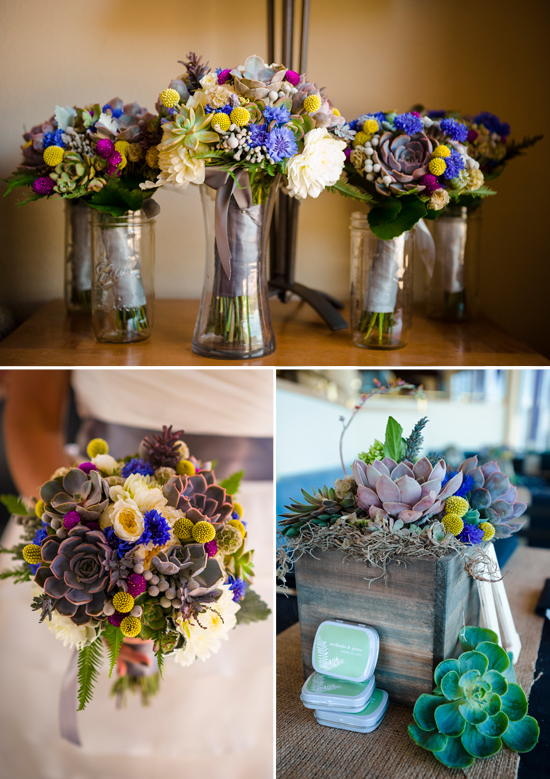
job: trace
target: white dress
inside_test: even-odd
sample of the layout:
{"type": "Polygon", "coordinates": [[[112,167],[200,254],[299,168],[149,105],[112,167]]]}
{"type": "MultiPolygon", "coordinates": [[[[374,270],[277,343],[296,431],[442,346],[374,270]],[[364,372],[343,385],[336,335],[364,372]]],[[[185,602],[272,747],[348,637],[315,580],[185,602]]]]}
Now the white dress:
{"type": "MultiPolygon", "coordinates": [[[[126,708],[116,711],[105,664],[91,704],[78,717],[82,748],[60,739],[57,720],[60,686],[72,652],[61,644],[30,609],[31,585],[0,581],[0,779],[140,779],[144,777],[215,779],[262,779],[273,775],[273,616],[263,622],[236,627],[218,653],[185,669],[170,659],[165,663],[160,692],[147,709],[132,695],[126,708]]],[[[183,427],[190,432],[266,436],[272,435],[272,372],[228,369],[216,371],[76,371],[72,377],[79,407],[102,420],[159,429],[164,422],[183,427]],[[193,432],[182,408],[193,395],[193,432]],[[178,383],[183,394],[171,391],[167,401],[165,389],[178,383]],[[139,399],[145,418],[134,417],[139,399]],[[215,423],[206,417],[213,403],[215,407],[215,423]],[[110,406],[107,393],[122,399],[110,406]],[[215,382],[198,374],[218,374],[215,382]],[[243,397],[238,390],[242,376],[251,382],[241,384],[243,397]],[[117,408],[113,418],[108,409],[117,408]],[[229,421],[223,428],[224,413],[229,421]]],[[[248,524],[250,547],[255,549],[255,590],[273,608],[274,557],[273,482],[243,482],[238,497],[248,524]]],[[[1,543],[7,546],[17,541],[18,527],[10,524],[1,543]]],[[[2,566],[7,567],[10,558],[3,554],[2,566]]]]}

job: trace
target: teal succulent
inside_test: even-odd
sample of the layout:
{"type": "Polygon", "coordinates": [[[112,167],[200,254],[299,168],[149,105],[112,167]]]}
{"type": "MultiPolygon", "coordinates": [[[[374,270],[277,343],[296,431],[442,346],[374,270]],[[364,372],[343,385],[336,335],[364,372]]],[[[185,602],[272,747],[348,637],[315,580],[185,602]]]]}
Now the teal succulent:
{"type": "Polygon", "coordinates": [[[496,634],[489,629],[466,626],[460,631],[459,639],[464,651],[457,659],[451,658],[439,663],[434,673],[436,686],[432,694],[423,694],[417,700],[413,713],[415,724],[408,725],[409,734],[417,745],[433,753],[440,762],[451,768],[467,768],[478,758],[486,758],[497,754],[504,745],[518,753],[528,752],[537,744],[540,730],[537,721],[527,714],[527,698],[521,687],[517,684],[510,654],[499,646],[496,634]]]}

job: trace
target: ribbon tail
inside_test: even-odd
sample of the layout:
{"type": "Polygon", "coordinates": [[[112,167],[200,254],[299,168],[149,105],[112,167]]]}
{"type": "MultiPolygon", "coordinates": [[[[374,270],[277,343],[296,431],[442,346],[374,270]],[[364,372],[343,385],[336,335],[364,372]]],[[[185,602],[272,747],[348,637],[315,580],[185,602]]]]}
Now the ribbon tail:
{"type": "Polygon", "coordinates": [[[228,278],[231,279],[231,254],[228,237],[228,213],[230,200],[236,183],[230,176],[227,180],[218,190],[216,198],[215,217],[215,239],[218,252],[222,266],[228,278]]]}
{"type": "Polygon", "coordinates": [[[77,746],[81,746],[81,742],[78,730],[76,711],[77,695],[78,655],[78,651],[74,649],[66,672],[62,682],[59,706],[59,724],[61,737],[77,746]]]}
{"type": "Polygon", "coordinates": [[[425,219],[420,219],[416,225],[415,237],[416,239],[416,244],[419,250],[421,259],[424,263],[430,278],[433,274],[435,265],[435,244],[432,236],[424,220],[425,219]]]}

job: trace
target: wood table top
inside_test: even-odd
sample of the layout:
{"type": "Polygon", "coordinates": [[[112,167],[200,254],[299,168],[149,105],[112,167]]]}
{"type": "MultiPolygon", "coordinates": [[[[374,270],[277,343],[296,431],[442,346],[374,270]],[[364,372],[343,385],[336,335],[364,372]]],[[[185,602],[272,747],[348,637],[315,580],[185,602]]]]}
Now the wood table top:
{"type": "Polygon", "coordinates": [[[481,318],[475,322],[456,325],[428,320],[420,310],[415,311],[409,344],[405,349],[391,351],[361,349],[353,344],[349,329],[331,332],[313,310],[303,302],[295,301],[285,304],[278,300],[271,300],[271,309],[278,350],[270,356],[249,361],[208,359],[194,354],[191,349],[191,341],[200,301],[162,299],[156,301],[154,330],[150,340],[133,344],[103,344],[96,341],[92,332],[90,319],[85,316],[67,315],[63,301],[54,299],[41,308],[0,344],[0,366],[273,366],[548,366],[550,360],[506,333],[489,320],[481,318]]]}

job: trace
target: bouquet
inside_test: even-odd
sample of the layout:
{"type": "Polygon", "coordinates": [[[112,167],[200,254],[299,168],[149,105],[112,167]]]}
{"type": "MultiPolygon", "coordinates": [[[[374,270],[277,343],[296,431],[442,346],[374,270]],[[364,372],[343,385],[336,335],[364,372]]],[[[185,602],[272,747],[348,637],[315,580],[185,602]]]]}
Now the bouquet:
{"type": "Polygon", "coordinates": [[[159,148],[160,173],[156,182],[141,183],[143,189],[170,184],[185,189],[190,183],[207,185],[216,193],[215,276],[207,331],[225,343],[246,343],[254,313],[249,287],[257,276],[258,254],[267,236],[271,212],[263,216],[262,208],[281,180],[285,182],[289,194],[300,199],[318,196],[326,187],[337,186],[344,163],[344,149],[349,130],[344,120],[319,88],[301,75],[278,64],[266,65],[261,57],[251,55],[242,66],[213,71],[191,52],[183,65],[186,71],[161,92],[157,105],[163,133],[159,148]]]}
{"type": "MultiPolygon", "coordinates": [[[[23,162],[7,180],[8,188],[5,194],[18,187],[30,188],[31,193],[17,205],[56,196],[63,198],[73,206],[70,210],[71,243],[68,261],[71,273],[71,305],[90,309],[92,283],[90,214],[87,206],[112,217],[121,218],[128,212],[137,212],[143,209],[147,216],[154,216],[159,207],[150,199],[151,192],[140,188],[140,183],[154,180],[158,173],[158,152],[156,148],[161,136],[159,118],[136,103],[125,104],[117,97],[105,105],[95,104],[81,108],[56,106],[53,117],[24,134],[23,162]]],[[[134,243],[127,227],[119,226],[103,233],[104,253],[107,259],[101,271],[103,282],[112,288],[121,322],[135,320],[141,328],[148,326],[145,295],[139,272],[122,273],[133,258],[129,254],[134,243]]]]}
{"type": "Polygon", "coordinates": [[[233,500],[242,472],[218,484],[210,464],[196,461],[181,438],[183,432],[164,427],[162,433],[143,440],[137,453],[118,461],[110,455],[106,441],[94,438],[86,448],[90,461],[56,471],[40,490],[40,498],[30,509],[15,498],[3,499],[23,526],[23,542],[6,551],[21,561],[19,566],[2,574],[2,579],[11,576],[17,581],[34,581],[34,597],[31,605],[55,637],[78,650],[78,698],[80,711],[91,699],[103,653],[107,649],[111,676],[123,641],[141,639],[140,650],[154,652],[156,660],[148,676],[143,666],[128,665],[128,672],[114,683],[113,692],[122,703],[128,690],[141,692],[144,704],[157,689],[165,658],[173,656],[176,662],[188,667],[198,658],[204,661],[219,650],[235,625],[268,618],[270,610],[249,587],[253,577],[253,551],[247,549],[247,533],[241,506],[233,500]]]}

